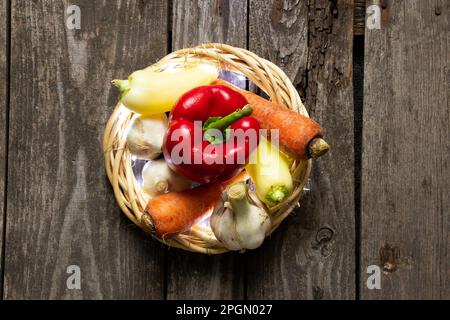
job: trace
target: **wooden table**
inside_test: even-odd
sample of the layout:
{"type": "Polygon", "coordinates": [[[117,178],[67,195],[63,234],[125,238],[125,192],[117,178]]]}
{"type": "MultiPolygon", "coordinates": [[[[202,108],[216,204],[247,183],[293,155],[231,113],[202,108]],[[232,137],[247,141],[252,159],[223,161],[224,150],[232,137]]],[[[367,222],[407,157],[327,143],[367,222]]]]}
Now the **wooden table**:
{"type": "Polygon", "coordinates": [[[265,299],[315,299],[450,298],[449,232],[450,190],[450,68],[449,2],[445,0],[380,1],[381,29],[364,29],[364,8],[378,1],[280,0],[186,0],[163,1],[137,0],[108,1],[94,0],[1,0],[0,5],[0,207],[1,287],[4,299],[178,299],[182,298],[265,299]],[[247,48],[276,63],[284,70],[298,89],[312,117],[323,125],[333,150],[314,163],[310,191],[305,193],[300,206],[259,249],[244,254],[234,253],[217,256],[205,256],[167,248],[146,236],[120,213],[104,171],[101,144],[102,131],[118,96],[109,79],[128,76],[134,69],[145,67],[171,51],[204,42],[221,42],[247,48]],[[81,290],[67,288],[68,265],[78,265],[81,271],[81,290]],[[367,269],[371,264],[381,267],[381,289],[369,289],[367,269]],[[79,5],[81,16],[80,30],[67,27],[69,5],[79,5]]]}

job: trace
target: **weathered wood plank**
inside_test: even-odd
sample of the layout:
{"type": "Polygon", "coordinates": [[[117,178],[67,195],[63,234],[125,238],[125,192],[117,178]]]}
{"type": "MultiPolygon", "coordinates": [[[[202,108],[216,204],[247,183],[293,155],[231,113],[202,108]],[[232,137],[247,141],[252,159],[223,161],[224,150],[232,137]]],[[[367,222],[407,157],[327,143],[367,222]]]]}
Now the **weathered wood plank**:
{"type": "Polygon", "coordinates": [[[431,0],[425,1],[388,1],[386,7],[382,12],[383,21],[380,29],[366,30],[364,107],[363,122],[362,187],[361,297],[365,299],[450,299],[449,281],[450,275],[449,215],[450,169],[449,153],[450,149],[450,106],[449,102],[450,88],[450,48],[449,26],[450,3],[446,1],[431,0]],[[366,286],[366,267],[374,264],[384,268],[380,290],[369,290],[366,286]]]}
{"type": "Polygon", "coordinates": [[[312,118],[323,125],[327,139],[332,147],[329,153],[313,164],[311,191],[306,193],[301,201],[301,208],[295,211],[261,248],[249,254],[247,291],[249,299],[355,299],[354,177],[352,63],[353,17],[353,4],[349,1],[336,2],[327,0],[305,1],[266,1],[250,0],[250,23],[249,48],[263,57],[277,63],[289,76],[301,93],[312,118]]]}
{"type": "MultiPolygon", "coordinates": [[[[7,156],[6,152],[7,148],[7,134],[8,108],[9,76],[8,72],[9,54],[9,41],[8,37],[9,33],[9,8],[7,0],[0,3],[0,75],[1,79],[0,94],[0,276],[3,276],[3,244],[4,228],[3,224],[4,220],[4,211],[5,205],[4,201],[6,170],[6,162],[7,156]]],[[[2,287],[0,287],[0,300],[2,297],[2,287]]],[[[0,279],[0,284],[3,283],[3,279],[0,279]]]]}
{"type": "Polygon", "coordinates": [[[81,8],[81,29],[66,29],[65,12],[71,1],[37,1],[13,0],[12,6],[11,102],[6,254],[4,294],[6,299],[89,298],[163,298],[164,287],[163,250],[161,245],[145,236],[119,212],[104,171],[101,141],[103,128],[118,96],[109,83],[110,79],[127,76],[133,69],[146,66],[165,54],[167,49],[167,1],[99,1],[81,0],[75,2],[81,8]],[[68,290],[66,286],[66,267],[77,264],[81,270],[81,290],[68,290]]]}
{"type": "MultiPolygon", "coordinates": [[[[179,250],[170,249],[168,259],[168,278],[167,299],[236,299],[243,298],[243,256],[235,253],[218,256],[207,256],[183,252],[179,250]]],[[[174,50],[207,42],[220,42],[246,48],[247,1],[234,0],[228,1],[190,1],[181,0],[174,2],[173,13],[173,37],[172,41],[174,50]]]]}
{"type": "Polygon", "coordinates": [[[206,1],[198,0],[174,0],[173,9],[173,33],[172,44],[174,49],[178,49],[189,46],[194,46],[198,44],[210,42],[221,42],[240,47],[246,47],[247,25],[247,1],[237,0],[227,0],[229,1],[217,0],[206,1]]]}

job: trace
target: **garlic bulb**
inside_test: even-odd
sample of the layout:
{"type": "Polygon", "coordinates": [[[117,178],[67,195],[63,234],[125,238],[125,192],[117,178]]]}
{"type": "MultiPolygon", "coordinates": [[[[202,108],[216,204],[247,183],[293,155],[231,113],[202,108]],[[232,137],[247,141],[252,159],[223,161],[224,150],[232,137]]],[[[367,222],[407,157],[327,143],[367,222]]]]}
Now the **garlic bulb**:
{"type": "Polygon", "coordinates": [[[150,116],[139,116],[135,118],[128,129],[127,142],[128,147],[133,155],[140,159],[149,160],[157,158],[161,153],[163,143],[163,139],[168,125],[168,120],[166,115],[164,113],[150,116]]]}
{"type": "Polygon", "coordinates": [[[177,174],[169,168],[169,167],[163,158],[158,160],[150,161],[146,163],[142,170],[142,175],[143,183],[142,188],[145,193],[152,197],[171,191],[181,191],[191,188],[192,182],[185,177],[177,174]]]}
{"type": "Polygon", "coordinates": [[[222,242],[227,249],[232,250],[254,249],[260,246],[263,242],[267,233],[271,226],[270,216],[264,207],[261,203],[256,204],[253,199],[257,197],[252,197],[245,182],[238,182],[227,188],[222,195],[222,197],[216,205],[210,219],[211,227],[217,239],[222,242]]]}

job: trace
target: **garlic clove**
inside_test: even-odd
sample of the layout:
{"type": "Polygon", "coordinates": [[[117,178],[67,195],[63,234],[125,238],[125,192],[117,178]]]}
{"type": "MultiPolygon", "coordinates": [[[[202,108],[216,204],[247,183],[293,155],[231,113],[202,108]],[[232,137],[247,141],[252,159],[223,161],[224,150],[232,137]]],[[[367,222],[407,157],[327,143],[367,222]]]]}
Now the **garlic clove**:
{"type": "Polygon", "coordinates": [[[216,206],[210,219],[210,225],[217,239],[224,244],[225,247],[230,250],[241,250],[242,246],[239,240],[239,236],[236,232],[234,216],[232,210],[232,209],[227,208],[227,202],[222,202],[221,205],[216,205],[216,206]]]}
{"type": "Polygon", "coordinates": [[[143,181],[142,186],[143,191],[152,197],[171,191],[182,191],[191,188],[192,184],[190,180],[183,176],[177,174],[169,168],[169,167],[163,158],[158,160],[153,160],[146,163],[142,170],[142,177],[143,181]]]}
{"type": "Polygon", "coordinates": [[[164,135],[167,129],[168,123],[167,115],[163,114],[148,116],[138,116],[134,118],[128,129],[127,138],[127,145],[131,153],[140,159],[148,160],[152,160],[158,157],[161,153],[164,135]]]}

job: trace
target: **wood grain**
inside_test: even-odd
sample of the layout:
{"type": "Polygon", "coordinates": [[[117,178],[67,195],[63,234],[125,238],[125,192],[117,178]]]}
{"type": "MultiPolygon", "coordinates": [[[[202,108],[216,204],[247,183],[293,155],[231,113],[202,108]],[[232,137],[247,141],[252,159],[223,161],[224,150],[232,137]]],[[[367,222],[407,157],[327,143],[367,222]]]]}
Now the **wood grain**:
{"type": "Polygon", "coordinates": [[[80,0],[76,2],[81,10],[81,30],[65,28],[65,11],[71,1],[37,1],[13,0],[12,5],[11,107],[6,239],[6,253],[4,295],[6,299],[62,299],[163,298],[164,287],[163,250],[161,245],[145,236],[120,213],[105,174],[101,146],[102,131],[118,97],[117,92],[110,86],[110,79],[127,76],[133,69],[146,66],[165,54],[167,49],[167,1],[100,1],[80,0]],[[68,290],[66,286],[68,265],[78,265],[81,269],[81,290],[68,290]]]}
{"type": "Polygon", "coordinates": [[[179,49],[184,47],[193,46],[203,43],[212,42],[220,42],[244,48],[246,47],[247,25],[247,1],[237,0],[212,0],[208,1],[196,0],[174,0],[173,7],[173,20],[172,43],[174,49],[179,49]]]}
{"type": "Polygon", "coordinates": [[[449,1],[389,1],[382,13],[383,19],[381,29],[366,30],[364,109],[363,119],[362,194],[361,297],[367,299],[449,299],[450,258],[449,223],[450,201],[450,163],[449,159],[450,145],[450,107],[449,103],[450,85],[450,38],[448,33],[450,8],[449,1]],[[384,270],[381,283],[381,290],[369,290],[366,286],[366,267],[373,264],[381,266],[384,270]]]}
{"type": "Polygon", "coordinates": [[[311,178],[311,191],[307,192],[301,201],[301,208],[293,213],[260,249],[249,253],[247,293],[249,299],[355,299],[354,177],[352,65],[353,9],[351,2],[317,1],[266,1],[250,0],[250,22],[249,49],[279,65],[288,75],[300,92],[312,118],[318,121],[325,128],[325,136],[331,146],[331,152],[315,162],[311,178]]]}
{"type": "MultiPolygon", "coordinates": [[[[168,259],[168,278],[167,299],[238,299],[243,298],[243,281],[244,261],[243,256],[236,253],[231,253],[218,256],[208,256],[183,252],[175,249],[170,249],[168,259]]],[[[172,42],[174,50],[185,47],[189,47],[208,42],[220,42],[246,48],[247,2],[234,0],[228,1],[215,0],[211,1],[181,1],[174,1],[172,42]]]]}
{"type": "Polygon", "coordinates": [[[156,0],[99,0],[57,1],[4,0],[0,2],[0,221],[0,251],[4,248],[5,261],[0,261],[0,274],[4,274],[2,292],[5,299],[242,299],[352,299],[356,297],[356,282],[362,299],[450,299],[449,179],[450,125],[450,38],[448,34],[450,4],[444,0],[384,1],[381,30],[365,30],[364,96],[361,201],[361,231],[355,221],[354,122],[353,116],[352,49],[353,35],[364,32],[364,1],[294,0],[156,0]],[[323,125],[331,151],[315,162],[310,185],[302,200],[301,205],[259,249],[243,254],[234,253],[210,257],[167,248],[145,235],[120,213],[104,172],[101,145],[102,131],[119,94],[109,84],[109,79],[127,76],[132,70],[147,66],[166,54],[167,50],[197,45],[203,42],[222,42],[249,49],[279,65],[293,81],[313,118],[323,125]],[[81,8],[81,30],[71,30],[66,27],[66,7],[75,3],[81,8]],[[374,264],[382,268],[382,290],[368,290],[366,268],[374,264]],[[81,267],[81,290],[66,289],[67,267],[73,264],[81,267]],[[11,53],[9,58],[9,2],[12,6],[11,53]],[[355,232],[361,232],[361,257],[355,239],[355,232]]]}
{"type": "MultiPolygon", "coordinates": [[[[7,149],[8,112],[9,76],[8,72],[9,56],[9,41],[8,37],[9,33],[9,8],[7,0],[0,3],[0,75],[1,79],[0,92],[0,275],[2,279],[0,279],[0,284],[3,283],[3,257],[4,217],[4,213],[5,205],[4,201],[5,197],[5,188],[7,149]]],[[[3,288],[0,286],[0,300],[3,296],[3,288]]]]}

